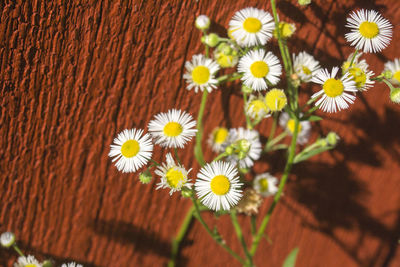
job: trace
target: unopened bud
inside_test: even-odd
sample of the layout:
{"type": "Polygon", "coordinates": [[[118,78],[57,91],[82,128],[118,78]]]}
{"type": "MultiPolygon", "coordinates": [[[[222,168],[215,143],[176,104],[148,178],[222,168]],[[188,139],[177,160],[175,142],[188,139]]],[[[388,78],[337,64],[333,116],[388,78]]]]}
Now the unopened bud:
{"type": "Polygon", "coordinates": [[[235,149],[234,149],[233,145],[230,145],[226,147],[225,152],[227,155],[232,155],[233,154],[235,149]]]}
{"type": "Polygon", "coordinates": [[[329,132],[325,139],[329,145],[334,146],[335,146],[340,139],[338,135],[334,132],[329,132]]]}
{"type": "Polygon", "coordinates": [[[252,93],[253,89],[252,88],[247,86],[243,84],[241,89],[243,93],[249,94],[252,93]]]}
{"type": "Polygon", "coordinates": [[[190,189],[186,187],[183,187],[181,191],[181,195],[186,198],[188,198],[192,196],[193,195],[193,191],[190,189]]]}
{"type": "Polygon", "coordinates": [[[298,3],[303,6],[307,5],[311,3],[311,0],[298,0],[298,3]]]}
{"type": "Polygon", "coordinates": [[[244,159],[247,155],[247,152],[241,151],[240,150],[237,154],[239,160],[240,160],[244,159]]]}
{"type": "Polygon", "coordinates": [[[14,233],[10,232],[5,232],[0,235],[0,243],[2,247],[8,248],[15,244],[15,237],[14,233]]]}
{"type": "Polygon", "coordinates": [[[247,153],[250,149],[251,144],[250,143],[249,141],[245,139],[242,139],[238,141],[238,146],[239,150],[247,154],[247,153]]]}
{"type": "MultiPolygon", "coordinates": [[[[50,260],[46,260],[42,263],[42,267],[52,267],[53,265],[52,261],[50,260]]],[[[69,264],[68,266],[70,266],[69,264]]]]}
{"type": "Polygon", "coordinates": [[[196,28],[197,28],[201,30],[207,30],[209,28],[210,24],[210,19],[205,15],[201,15],[197,17],[195,23],[196,28]]]}
{"type": "Polygon", "coordinates": [[[387,79],[391,79],[393,75],[393,73],[389,70],[384,70],[386,71],[382,72],[383,77],[387,79]]]}
{"type": "Polygon", "coordinates": [[[211,47],[214,47],[218,45],[219,41],[219,39],[220,39],[218,35],[214,33],[212,33],[205,36],[204,41],[204,43],[211,47]]]}
{"type": "Polygon", "coordinates": [[[152,180],[152,176],[149,170],[147,170],[143,172],[139,175],[139,179],[142,184],[147,184],[152,180]]]}

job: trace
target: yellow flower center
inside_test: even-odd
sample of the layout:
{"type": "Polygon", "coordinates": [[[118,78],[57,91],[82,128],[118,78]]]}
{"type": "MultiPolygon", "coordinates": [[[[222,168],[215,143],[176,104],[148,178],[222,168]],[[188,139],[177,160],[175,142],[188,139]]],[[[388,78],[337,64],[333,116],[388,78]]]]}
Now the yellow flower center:
{"type": "MultiPolygon", "coordinates": [[[[281,32],[282,32],[282,36],[283,38],[287,38],[291,36],[294,33],[295,29],[293,25],[289,23],[283,22],[281,32]]],[[[278,26],[281,26],[281,22],[280,25],[278,26]]]]}
{"type": "Polygon", "coordinates": [[[269,72],[269,68],[268,64],[263,61],[256,61],[250,65],[250,70],[252,74],[255,78],[261,78],[265,77],[268,73],[269,72]]]}
{"type": "Polygon", "coordinates": [[[349,61],[345,61],[342,66],[342,69],[344,72],[348,70],[347,69],[351,66],[350,65],[351,62],[349,61]]]}
{"type": "Polygon", "coordinates": [[[325,93],[328,97],[332,97],[332,98],[340,95],[343,93],[344,89],[343,83],[339,80],[332,78],[328,79],[327,79],[323,85],[323,89],[325,93]]]}
{"type": "Polygon", "coordinates": [[[268,190],[268,182],[266,178],[261,179],[259,180],[259,184],[261,191],[262,192],[266,192],[264,191],[268,190]]]}
{"type": "MultiPolygon", "coordinates": [[[[287,128],[292,134],[294,133],[295,125],[295,121],[293,119],[289,119],[287,123],[287,128]]],[[[302,128],[301,124],[299,122],[297,129],[298,127],[298,132],[300,132],[302,128]]]]}
{"type": "Polygon", "coordinates": [[[267,110],[266,109],[265,103],[261,100],[257,99],[252,101],[251,100],[250,105],[251,109],[256,113],[258,113],[263,110],[267,110]]]}
{"type": "Polygon", "coordinates": [[[262,26],[262,24],[260,20],[256,18],[250,17],[243,22],[243,26],[244,30],[250,33],[255,33],[259,32],[262,26]]]}
{"type": "Polygon", "coordinates": [[[216,59],[217,63],[222,67],[226,68],[229,67],[233,67],[234,65],[234,56],[232,55],[226,55],[222,52],[217,54],[216,59]]]}
{"type": "Polygon", "coordinates": [[[171,137],[175,137],[181,134],[183,130],[182,126],[179,123],[175,122],[168,122],[164,127],[163,131],[166,136],[171,137]]]}
{"type": "Polygon", "coordinates": [[[124,142],[121,148],[121,154],[126,158],[130,158],[136,156],[140,149],[139,143],[135,140],[129,140],[125,142],[124,142]]]}
{"type": "Polygon", "coordinates": [[[396,81],[400,83],[400,71],[398,71],[394,73],[393,78],[393,79],[398,80],[396,81]]]}
{"type": "Polygon", "coordinates": [[[24,267],[38,267],[34,264],[26,264],[28,265],[24,265],[24,267]]]}
{"type": "Polygon", "coordinates": [[[211,181],[210,186],[213,193],[217,195],[224,195],[229,192],[230,186],[230,182],[228,178],[226,176],[222,175],[216,175],[211,181]]]}
{"type": "Polygon", "coordinates": [[[367,77],[366,76],[365,72],[359,68],[355,67],[353,67],[348,70],[348,71],[352,76],[353,77],[353,81],[355,81],[357,88],[361,88],[365,85],[367,77]]]}
{"type": "Polygon", "coordinates": [[[311,75],[312,72],[311,71],[309,68],[303,65],[302,67],[303,73],[307,75],[311,75]]]}
{"type": "Polygon", "coordinates": [[[220,127],[222,128],[218,128],[214,133],[214,141],[216,144],[220,144],[224,143],[228,135],[228,130],[226,128],[220,127]]]}
{"type": "Polygon", "coordinates": [[[272,111],[279,111],[283,109],[286,105],[287,103],[287,99],[285,94],[283,91],[283,90],[276,89],[272,89],[266,94],[265,99],[266,106],[272,111]]]}
{"type": "Polygon", "coordinates": [[[375,37],[379,34],[379,29],[376,23],[375,22],[371,22],[365,21],[363,22],[362,22],[359,28],[359,31],[362,36],[366,38],[371,39],[375,37]]]}
{"type": "Polygon", "coordinates": [[[210,77],[210,72],[208,68],[204,66],[198,66],[194,68],[192,72],[192,79],[194,83],[199,84],[204,84],[208,82],[210,77]]]}
{"type": "Polygon", "coordinates": [[[175,188],[183,181],[185,181],[186,177],[180,170],[175,168],[176,167],[169,168],[166,174],[166,180],[170,187],[175,188]]]}

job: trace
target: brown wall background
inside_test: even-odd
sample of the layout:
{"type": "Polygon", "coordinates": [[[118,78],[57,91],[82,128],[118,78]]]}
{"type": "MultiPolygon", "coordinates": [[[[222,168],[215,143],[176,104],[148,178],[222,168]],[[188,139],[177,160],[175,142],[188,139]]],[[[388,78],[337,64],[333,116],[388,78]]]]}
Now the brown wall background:
{"type": "MultiPolygon", "coordinates": [[[[220,33],[236,10],[252,5],[270,11],[269,1],[34,1],[0,1],[0,104],[0,231],[11,230],[16,233],[24,251],[37,255],[40,260],[50,256],[59,263],[73,260],[88,266],[164,266],[168,259],[171,239],[176,232],[190,203],[176,194],[170,198],[167,190],[155,191],[155,180],[148,186],[139,184],[138,174],[120,174],[108,158],[109,146],[117,133],[126,128],[145,127],[154,114],[174,107],[184,109],[197,116],[201,95],[187,91],[183,80],[184,62],[204,50],[199,42],[200,33],[193,26],[196,15],[207,14],[214,22],[213,29],[220,33]]],[[[316,136],[334,129],[343,139],[337,149],[295,167],[282,201],[278,206],[267,229],[273,244],[263,241],[256,256],[257,266],[280,266],[288,253],[295,247],[299,247],[298,266],[400,266],[400,249],[397,241],[400,236],[400,108],[389,101],[387,87],[377,85],[357,99],[350,109],[333,115],[321,114],[327,119],[314,127],[316,136]]],[[[377,9],[396,26],[390,47],[381,54],[366,56],[373,70],[380,73],[386,60],[400,57],[400,2],[395,0],[367,1],[356,0],[342,1],[315,1],[305,9],[292,1],[277,1],[280,17],[295,23],[298,30],[289,47],[295,52],[305,50],[317,56],[324,67],[339,65],[351,51],[344,38],[346,17],[349,11],[363,7],[377,9]]],[[[238,266],[235,262],[207,236],[200,224],[194,222],[184,243],[180,257],[180,266],[238,266]]],[[[238,85],[232,82],[212,93],[207,102],[205,132],[209,133],[217,125],[236,127],[244,124],[244,117],[236,106],[242,104],[238,85]]],[[[283,168],[282,153],[265,156],[256,167],[256,172],[268,171],[279,176],[283,168]]],[[[226,241],[236,250],[240,248],[228,218],[223,217],[215,221],[207,214],[206,220],[219,226],[226,241]]],[[[185,166],[194,168],[193,175],[199,170],[192,156],[193,142],[180,154],[185,166]]],[[[10,266],[17,256],[14,252],[0,249],[0,265],[10,266]]],[[[266,120],[258,128],[265,136],[270,125],[266,120]]],[[[303,87],[304,98],[318,89],[310,87],[303,87]]],[[[155,159],[161,160],[165,154],[156,147],[155,159]]],[[[240,217],[245,229],[249,231],[248,218],[240,217]]],[[[260,212],[265,213],[270,202],[266,200],[260,212]]],[[[276,42],[267,46],[278,54],[276,42]]],[[[205,157],[210,160],[213,156],[208,150],[205,157]]]]}

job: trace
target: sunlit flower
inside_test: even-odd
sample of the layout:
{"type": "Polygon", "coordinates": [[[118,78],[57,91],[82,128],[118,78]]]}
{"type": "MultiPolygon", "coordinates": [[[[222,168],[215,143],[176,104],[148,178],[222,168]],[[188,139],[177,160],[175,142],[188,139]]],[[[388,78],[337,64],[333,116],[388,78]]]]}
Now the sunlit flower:
{"type": "Polygon", "coordinates": [[[336,112],[349,107],[348,103],[352,104],[355,100],[355,96],[350,93],[358,91],[352,78],[347,71],[339,80],[335,78],[340,68],[334,67],[330,75],[327,69],[322,69],[318,71],[315,75],[312,80],[315,83],[322,85],[322,90],[312,95],[312,99],[321,96],[322,96],[316,103],[323,111],[330,112],[336,112]]]}
{"type": "Polygon", "coordinates": [[[202,204],[213,210],[230,210],[230,208],[236,205],[242,196],[242,190],[240,189],[242,185],[239,181],[238,172],[234,165],[227,162],[219,161],[215,161],[204,166],[199,171],[195,185],[195,191],[202,204]]]}
{"type": "Polygon", "coordinates": [[[250,51],[239,60],[238,68],[238,72],[243,73],[243,77],[241,79],[245,85],[252,88],[257,91],[264,90],[268,88],[268,83],[274,85],[278,83],[282,72],[282,68],[278,58],[270,52],[267,52],[262,49],[250,51]]]}
{"type": "Polygon", "coordinates": [[[229,136],[229,140],[227,144],[231,144],[236,145],[238,150],[234,153],[228,156],[226,159],[233,164],[239,164],[239,168],[247,168],[253,166],[255,160],[257,160],[260,158],[262,150],[258,132],[255,130],[249,130],[241,127],[236,129],[230,129],[229,136]]]}
{"type": "Polygon", "coordinates": [[[111,149],[109,153],[109,157],[113,158],[112,162],[116,161],[115,165],[119,171],[126,172],[134,172],[146,164],[151,157],[152,156],[153,146],[150,135],[148,134],[143,134],[143,130],[139,129],[127,129],[118,134],[118,136],[114,139],[114,143],[111,145],[111,149]]]}
{"type": "Polygon", "coordinates": [[[265,45],[270,38],[272,37],[272,33],[274,29],[274,22],[272,16],[267,12],[252,7],[248,7],[239,11],[237,11],[229,23],[229,32],[239,45],[244,46],[265,45]]]}
{"type": "Polygon", "coordinates": [[[199,54],[200,55],[194,55],[191,62],[188,61],[184,64],[187,72],[182,76],[188,84],[186,88],[190,90],[194,87],[195,92],[207,90],[209,92],[217,88],[216,86],[218,82],[215,78],[215,73],[219,70],[219,66],[216,62],[211,59],[207,58],[203,55],[199,54]]]}
{"type": "Polygon", "coordinates": [[[293,53],[293,67],[296,74],[300,77],[302,81],[307,82],[309,82],[316,71],[320,69],[320,67],[319,63],[313,56],[308,54],[309,53],[302,51],[304,52],[300,52],[297,56],[293,53]]]}
{"type": "Polygon", "coordinates": [[[195,25],[198,29],[203,30],[205,30],[209,28],[211,22],[210,21],[209,17],[205,15],[200,15],[196,18],[195,23],[195,25]]]}
{"type": "Polygon", "coordinates": [[[381,16],[379,13],[373,10],[369,10],[361,9],[361,10],[352,12],[347,19],[346,27],[350,28],[351,32],[346,34],[345,36],[348,42],[349,42],[358,49],[368,53],[371,52],[380,52],[389,45],[392,35],[392,27],[393,27],[389,21],[381,16]]]}
{"type": "Polygon", "coordinates": [[[2,247],[8,248],[15,244],[15,234],[11,232],[5,232],[0,235],[0,243],[2,247]]]}
{"type": "Polygon", "coordinates": [[[148,125],[149,131],[156,143],[163,147],[174,148],[183,148],[186,143],[190,141],[197,131],[198,130],[193,128],[196,126],[196,122],[191,115],[183,111],[175,109],[171,109],[166,113],[160,113],[156,115],[154,119],[150,121],[148,125]]]}
{"type": "Polygon", "coordinates": [[[37,261],[34,256],[29,255],[27,256],[21,256],[18,258],[16,263],[14,263],[14,267],[42,267],[42,264],[37,261]]]}
{"type": "Polygon", "coordinates": [[[344,75],[348,71],[352,79],[355,83],[358,90],[361,91],[365,91],[371,87],[372,87],[374,83],[375,82],[371,80],[371,78],[374,74],[373,72],[369,70],[369,66],[365,59],[360,60],[362,53],[358,53],[355,57],[353,52],[348,58],[347,61],[344,62],[342,66],[342,71],[344,75]],[[351,62],[353,58],[354,55],[354,59],[352,65],[351,62]]]}
{"type": "Polygon", "coordinates": [[[161,181],[158,184],[156,189],[165,188],[170,188],[170,195],[175,192],[180,190],[184,187],[191,188],[191,183],[188,183],[188,173],[192,170],[190,169],[187,171],[181,164],[175,163],[174,159],[169,152],[166,156],[166,163],[164,163],[155,170],[155,174],[159,175],[161,177],[161,181]]]}
{"type": "Polygon", "coordinates": [[[266,197],[273,195],[277,193],[278,189],[277,184],[278,186],[278,179],[267,172],[267,173],[260,174],[256,176],[253,182],[253,187],[261,196],[266,197]]]}
{"type": "Polygon", "coordinates": [[[229,133],[227,128],[223,127],[216,127],[209,136],[207,143],[211,146],[213,151],[217,153],[223,152],[225,143],[228,141],[228,137],[229,133]]]}
{"type": "MultiPolygon", "coordinates": [[[[302,144],[304,144],[308,142],[310,136],[311,130],[311,124],[309,121],[305,120],[299,122],[298,127],[297,143],[302,144]]],[[[284,112],[280,115],[279,120],[279,125],[284,129],[291,135],[293,135],[295,128],[295,122],[294,120],[290,118],[289,114],[285,112],[284,112]]]]}
{"type": "Polygon", "coordinates": [[[245,110],[246,112],[252,119],[259,120],[270,116],[268,107],[265,103],[264,98],[263,96],[258,96],[251,95],[245,106],[245,110]]]}
{"type": "Polygon", "coordinates": [[[274,88],[267,92],[267,94],[265,96],[265,103],[268,109],[272,112],[281,111],[287,104],[287,98],[283,90],[274,88]]]}
{"type": "Polygon", "coordinates": [[[395,84],[400,85],[400,59],[398,58],[397,58],[393,60],[395,61],[390,61],[385,63],[385,69],[386,71],[390,71],[392,74],[391,82],[395,84]]]}

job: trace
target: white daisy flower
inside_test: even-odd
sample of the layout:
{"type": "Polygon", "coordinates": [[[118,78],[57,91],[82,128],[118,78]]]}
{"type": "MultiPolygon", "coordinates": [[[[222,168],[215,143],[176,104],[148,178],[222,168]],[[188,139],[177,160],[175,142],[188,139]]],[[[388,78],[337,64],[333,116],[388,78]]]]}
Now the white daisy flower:
{"type": "Polygon", "coordinates": [[[171,109],[166,113],[160,113],[156,115],[154,119],[150,121],[148,127],[150,133],[155,140],[155,143],[163,147],[174,148],[183,148],[185,144],[191,140],[193,136],[195,136],[197,129],[193,129],[196,125],[196,121],[194,121],[192,116],[184,111],[179,110],[175,109],[171,109]]]}
{"type": "Polygon", "coordinates": [[[297,56],[293,53],[293,67],[296,74],[300,77],[302,81],[307,82],[309,82],[316,71],[320,69],[320,66],[318,61],[311,55],[306,52],[302,51],[304,52],[300,52],[297,56]]]}
{"type": "Polygon", "coordinates": [[[267,172],[267,173],[260,174],[256,176],[254,181],[253,182],[253,187],[256,191],[257,192],[264,197],[267,197],[276,194],[278,191],[278,179],[267,172]]]}
{"type": "Polygon", "coordinates": [[[214,75],[220,68],[216,62],[211,59],[207,58],[204,55],[200,54],[198,55],[194,55],[191,62],[189,61],[185,62],[185,67],[187,71],[183,76],[188,84],[186,88],[190,91],[193,87],[196,93],[197,93],[199,89],[202,91],[206,90],[209,92],[217,88],[216,86],[218,82],[214,75]]]}
{"type": "Polygon", "coordinates": [[[223,152],[224,150],[224,146],[228,140],[228,137],[229,133],[227,128],[223,127],[216,127],[209,136],[208,140],[207,141],[208,143],[211,147],[214,152],[219,153],[223,152]]]}
{"type": "Polygon", "coordinates": [[[232,19],[230,20],[229,25],[230,33],[235,41],[237,39],[237,43],[242,46],[246,46],[265,45],[272,36],[273,31],[275,27],[274,21],[272,16],[267,12],[255,8],[249,7],[236,12],[232,19]]]}
{"type": "Polygon", "coordinates": [[[278,83],[282,72],[282,68],[278,58],[270,52],[266,53],[264,49],[250,51],[239,60],[238,68],[238,72],[243,73],[243,77],[241,79],[245,85],[252,88],[257,91],[264,90],[268,88],[267,80],[270,84],[274,85],[278,83]]]}
{"type": "Polygon", "coordinates": [[[188,173],[192,170],[190,169],[187,171],[181,164],[176,164],[171,154],[169,152],[166,156],[166,163],[164,163],[155,170],[155,174],[159,175],[161,177],[161,181],[157,185],[156,189],[165,188],[170,188],[170,196],[173,193],[182,189],[182,187],[186,187],[190,189],[192,184],[188,182],[188,173]]]}
{"type": "Polygon", "coordinates": [[[249,116],[253,119],[258,120],[269,117],[270,116],[268,107],[267,106],[264,100],[264,96],[258,96],[251,95],[245,105],[245,110],[248,115],[249,116]]]}
{"type": "Polygon", "coordinates": [[[197,176],[195,187],[196,193],[202,204],[213,210],[230,210],[230,208],[236,205],[242,196],[242,191],[240,188],[242,185],[239,180],[237,169],[231,163],[220,161],[216,161],[211,163],[210,163],[201,168],[197,176]]]}
{"type": "MultiPolygon", "coordinates": [[[[308,142],[310,136],[311,130],[311,122],[307,121],[300,121],[298,125],[298,128],[297,143],[302,145],[308,142]]],[[[291,135],[293,135],[295,127],[295,122],[294,120],[290,118],[289,114],[285,112],[284,112],[280,115],[279,120],[279,125],[284,129],[291,135]]]]}
{"type": "Polygon", "coordinates": [[[312,82],[322,85],[322,90],[312,95],[312,98],[323,96],[315,103],[318,107],[320,104],[320,109],[326,112],[336,112],[349,107],[348,103],[352,104],[355,100],[355,96],[347,92],[356,92],[357,90],[355,83],[352,79],[348,72],[343,75],[340,80],[335,78],[338,72],[339,68],[334,66],[330,75],[328,69],[323,69],[319,70],[312,79],[312,82]]]}
{"type": "Polygon", "coordinates": [[[395,61],[390,61],[386,63],[385,64],[385,71],[390,71],[393,75],[391,79],[391,82],[397,85],[400,85],[400,59],[398,58],[397,58],[393,60],[395,61]]]}
{"type": "Polygon", "coordinates": [[[34,256],[29,255],[25,257],[23,256],[21,256],[18,258],[16,263],[14,263],[14,267],[42,267],[42,264],[37,261],[34,256]]]}
{"type": "Polygon", "coordinates": [[[392,35],[392,27],[393,27],[389,21],[381,16],[379,13],[373,10],[369,10],[361,9],[361,10],[352,12],[347,19],[346,27],[350,28],[352,32],[345,34],[345,39],[358,49],[363,51],[367,53],[372,52],[380,52],[389,45],[392,35]]]}
{"type": "Polygon", "coordinates": [[[116,166],[119,171],[126,172],[134,172],[143,166],[147,164],[148,160],[152,157],[153,145],[149,134],[143,134],[143,129],[127,129],[118,134],[118,136],[114,140],[114,144],[111,145],[111,149],[109,153],[109,157],[113,158],[112,162],[116,161],[116,166]]]}
{"type": "Polygon", "coordinates": [[[360,91],[365,91],[372,87],[374,83],[375,82],[371,80],[371,78],[374,74],[374,72],[369,70],[369,66],[365,59],[360,60],[362,53],[358,53],[354,58],[353,63],[350,68],[351,61],[353,57],[354,53],[353,53],[349,55],[348,59],[344,62],[342,66],[342,70],[343,74],[347,72],[349,72],[349,73],[352,78],[352,79],[356,84],[357,89],[360,91]]]}
{"type": "Polygon", "coordinates": [[[246,147],[246,149],[241,149],[240,152],[244,152],[244,155],[240,156],[238,153],[234,153],[229,156],[225,159],[233,164],[238,164],[240,168],[247,168],[253,166],[255,160],[257,160],[260,158],[262,150],[258,132],[256,130],[252,130],[241,128],[235,129],[230,129],[229,136],[229,140],[227,144],[236,144],[239,146],[246,147]]]}
{"type": "Polygon", "coordinates": [[[83,267],[83,265],[75,263],[76,262],[70,262],[72,263],[64,264],[66,263],[62,264],[62,266],[60,267],[83,267]]]}
{"type": "Polygon", "coordinates": [[[8,248],[15,244],[15,234],[11,232],[5,232],[0,235],[0,243],[2,247],[8,248]]]}

